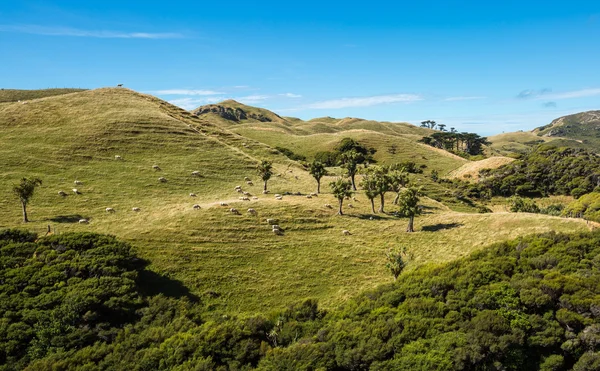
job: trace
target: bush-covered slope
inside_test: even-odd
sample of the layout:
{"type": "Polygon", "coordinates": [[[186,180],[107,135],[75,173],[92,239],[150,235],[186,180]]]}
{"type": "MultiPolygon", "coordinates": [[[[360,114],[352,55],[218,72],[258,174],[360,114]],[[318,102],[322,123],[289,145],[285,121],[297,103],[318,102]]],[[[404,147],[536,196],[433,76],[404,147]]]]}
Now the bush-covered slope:
{"type": "Polygon", "coordinates": [[[34,242],[27,233],[4,232],[2,238],[0,273],[7,292],[14,292],[11,304],[3,300],[1,328],[4,370],[20,368],[32,361],[28,369],[202,370],[214,369],[313,370],[320,369],[353,370],[371,369],[450,370],[597,370],[600,365],[600,231],[576,235],[544,234],[497,244],[463,259],[436,267],[423,267],[401,276],[397,282],[360,295],[328,313],[319,310],[315,302],[310,300],[267,316],[209,318],[210,314],[186,298],[170,299],[163,296],[143,296],[136,290],[135,279],[139,267],[126,246],[108,237],[85,235],[60,236],[34,242]],[[38,318],[43,318],[55,318],[50,327],[35,327],[38,318]],[[95,290],[105,278],[111,283],[106,290],[95,290]],[[32,317],[31,307],[40,312],[32,317]]]}

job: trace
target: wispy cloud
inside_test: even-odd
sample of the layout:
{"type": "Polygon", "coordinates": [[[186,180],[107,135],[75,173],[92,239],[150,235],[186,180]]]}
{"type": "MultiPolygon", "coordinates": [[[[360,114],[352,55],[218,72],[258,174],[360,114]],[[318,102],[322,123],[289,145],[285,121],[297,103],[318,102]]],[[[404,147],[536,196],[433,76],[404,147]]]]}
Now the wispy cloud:
{"type": "Polygon", "coordinates": [[[557,103],[553,101],[548,101],[550,102],[545,102],[543,105],[543,107],[548,108],[555,108],[557,107],[557,103]]]}
{"type": "Polygon", "coordinates": [[[183,38],[184,35],[177,33],[159,33],[137,32],[129,32],[105,30],[86,30],[67,27],[52,27],[36,25],[0,25],[0,32],[11,32],[50,36],[63,36],[80,37],[103,38],[139,39],[166,39],[183,38]]]}
{"type": "Polygon", "coordinates": [[[315,109],[336,109],[354,107],[365,107],[393,103],[403,102],[407,103],[412,102],[419,101],[423,99],[421,96],[412,94],[397,94],[393,95],[384,95],[365,97],[343,98],[312,103],[306,107],[308,108],[315,109]]]}
{"type": "Polygon", "coordinates": [[[579,98],[600,95],[600,88],[592,88],[588,89],[584,89],[578,90],[559,93],[545,95],[543,98],[546,99],[558,100],[565,99],[579,98]]]}
{"type": "Polygon", "coordinates": [[[220,95],[226,93],[216,91],[208,90],[204,90],[182,89],[166,89],[168,90],[163,90],[147,91],[151,94],[162,95],[178,95],[199,96],[220,95]]]}
{"type": "Polygon", "coordinates": [[[279,94],[279,96],[287,97],[288,98],[301,98],[302,96],[302,95],[291,93],[282,93],[284,94],[279,94]]]}
{"type": "Polygon", "coordinates": [[[552,90],[548,88],[544,88],[538,90],[530,89],[524,90],[519,93],[516,97],[519,99],[527,99],[539,97],[551,93],[552,90]]]}
{"type": "Polygon", "coordinates": [[[488,97],[480,96],[456,96],[458,97],[453,97],[445,98],[444,101],[457,101],[476,100],[485,99],[488,97]]]}

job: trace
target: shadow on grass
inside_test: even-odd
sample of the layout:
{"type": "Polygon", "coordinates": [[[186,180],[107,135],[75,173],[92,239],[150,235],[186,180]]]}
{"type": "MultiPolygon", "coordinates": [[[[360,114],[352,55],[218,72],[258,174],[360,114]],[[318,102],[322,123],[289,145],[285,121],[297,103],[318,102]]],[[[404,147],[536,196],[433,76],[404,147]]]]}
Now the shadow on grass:
{"type": "Polygon", "coordinates": [[[381,220],[388,219],[390,215],[384,214],[379,215],[375,214],[348,214],[344,213],[344,216],[361,219],[362,220],[381,220]]]}
{"type": "Polygon", "coordinates": [[[437,231],[442,230],[457,228],[464,225],[462,224],[464,223],[439,223],[437,224],[425,226],[422,227],[422,231],[433,232],[437,231]]]}
{"type": "Polygon", "coordinates": [[[82,219],[90,219],[78,214],[73,214],[71,215],[62,215],[56,216],[52,218],[46,219],[48,220],[57,223],[77,223],[82,219]]]}
{"type": "Polygon", "coordinates": [[[188,288],[180,281],[169,278],[152,271],[146,270],[142,270],[138,276],[138,283],[141,293],[146,296],[151,296],[161,294],[173,298],[179,298],[186,297],[193,302],[198,302],[199,298],[190,292],[188,288]]]}

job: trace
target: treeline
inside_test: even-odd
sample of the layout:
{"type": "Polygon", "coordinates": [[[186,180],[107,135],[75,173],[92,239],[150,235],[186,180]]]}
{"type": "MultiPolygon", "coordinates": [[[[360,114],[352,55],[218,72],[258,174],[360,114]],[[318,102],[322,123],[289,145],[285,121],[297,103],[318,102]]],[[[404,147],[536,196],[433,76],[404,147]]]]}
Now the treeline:
{"type": "Polygon", "coordinates": [[[478,183],[455,182],[464,192],[467,196],[477,198],[488,198],[494,196],[501,196],[506,197],[515,195],[530,197],[535,197],[553,195],[570,195],[577,198],[596,189],[600,184],[600,156],[585,150],[566,147],[557,148],[552,146],[540,145],[520,159],[495,169],[488,169],[480,171],[480,179],[478,183]]]}
{"type": "Polygon", "coordinates": [[[88,234],[69,234],[36,240],[36,236],[25,232],[0,231],[0,295],[0,370],[63,370],[232,370],[236,369],[295,370],[335,369],[340,370],[410,370],[594,370],[600,367],[600,232],[574,235],[544,234],[498,244],[460,260],[437,267],[422,267],[400,276],[397,282],[360,295],[329,314],[319,309],[315,301],[309,300],[274,314],[240,318],[223,316],[213,317],[202,311],[202,304],[188,299],[144,294],[143,263],[136,258],[129,246],[110,237],[88,234]]]}
{"type": "Polygon", "coordinates": [[[464,133],[440,131],[433,134],[427,137],[424,137],[419,141],[431,146],[449,151],[459,155],[469,155],[473,156],[478,155],[482,155],[484,150],[484,146],[491,144],[486,137],[482,137],[475,133],[471,133],[463,132],[464,133]]]}

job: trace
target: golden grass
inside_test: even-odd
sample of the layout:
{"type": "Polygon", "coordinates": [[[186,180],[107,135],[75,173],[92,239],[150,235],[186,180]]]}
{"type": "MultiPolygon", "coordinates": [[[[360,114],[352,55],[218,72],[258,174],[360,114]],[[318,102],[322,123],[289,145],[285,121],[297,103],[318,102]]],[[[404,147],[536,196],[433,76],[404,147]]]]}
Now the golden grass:
{"type": "Polygon", "coordinates": [[[469,162],[463,165],[459,168],[450,172],[448,175],[449,178],[458,178],[458,179],[475,181],[479,179],[479,174],[480,170],[487,169],[495,169],[509,163],[513,162],[515,159],[507,157],[498,156],[494,156],[489,158],[477,161],[469,162]]]}

